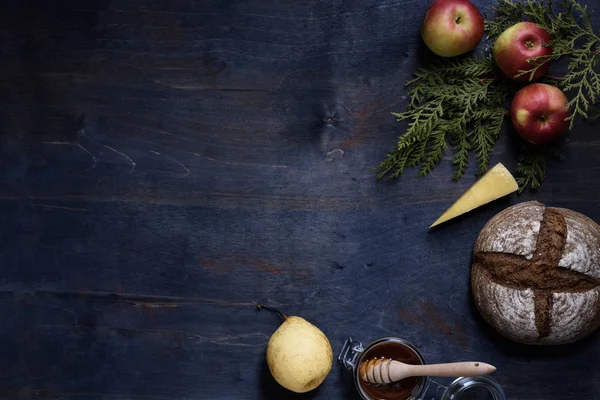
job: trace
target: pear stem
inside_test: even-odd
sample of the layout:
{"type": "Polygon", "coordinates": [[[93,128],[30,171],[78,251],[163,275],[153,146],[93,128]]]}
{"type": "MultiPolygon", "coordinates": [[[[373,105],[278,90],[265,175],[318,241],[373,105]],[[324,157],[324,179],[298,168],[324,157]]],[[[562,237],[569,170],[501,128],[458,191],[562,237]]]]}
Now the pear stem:
{"type": "Polygon", "coordinates": [[[259,311],[263,309],[263,308],[273,312],[280,316],[283,320],[284,321],[288,319],[288,317],[283,313],[277,309],[274,308],[266,305],[260,304],[259,305],[258,303],[257,308],[259,311]]]}

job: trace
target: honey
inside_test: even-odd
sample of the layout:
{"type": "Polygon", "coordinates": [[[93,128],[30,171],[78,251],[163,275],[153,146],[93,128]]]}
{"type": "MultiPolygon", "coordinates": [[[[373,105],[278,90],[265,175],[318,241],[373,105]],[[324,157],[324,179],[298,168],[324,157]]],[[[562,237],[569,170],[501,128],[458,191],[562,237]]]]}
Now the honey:
{"type": "MultiPolygon", "coordinates": [[[[362,400],[418,400],[434,398],[438,398],[438,393],[432,397],[427,394],[430,382],[427,377],[410,377],[392,384],[378,385],[363,381],[360,375],[360,366],[374,359],[393,359],[407,364],[418,365],[425,365],[425,360],[417,348],[409,342],[403,339],[395,337],[385,337],[376,340],[365,346],[360,342],[348,337],[339,354],[338,362],[351,371],[356,388],[362,400]]],[[[489,376],[478,376],[476,377],[459,377],[448,386],[442,395],[441,400],[462,400],[478,398],[483,395],[490,399],[497,400],[507,400],[501,385],[493,378],[489,376]]]]}
{"type": "MultiPolygon", "coordinates": [[[[420,381],[424,379],[419,377],[410,377],[391,384],[378,385],[366,382],[361,379],[359,385],[368,396],[374,400],[406,400],[411,398],[416,392],[419,386],[420,381]]],[[[364,363],[375,358],[383,358],[396,360],[407,364],[418,365],[422,364],[421,360],[414,350],[398,342],[384,342],[371,348],[364,353],[363,362],[364,363]]]]}

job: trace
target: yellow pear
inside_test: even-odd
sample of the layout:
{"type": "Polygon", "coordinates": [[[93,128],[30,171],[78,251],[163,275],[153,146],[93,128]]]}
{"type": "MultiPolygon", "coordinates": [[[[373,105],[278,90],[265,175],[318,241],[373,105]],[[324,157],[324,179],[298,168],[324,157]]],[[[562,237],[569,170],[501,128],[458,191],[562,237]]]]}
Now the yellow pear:
{"type": "Polygon", "coordinates": [[[267,364],[272,375],[279,384],[289,390],[299,393],[307,392],[316,388],[324,381],[332,368],[333,356],[331,345],[324,333],[318,328],[304,319],[296,316],[287,317],[277,310],[264,306],[259,306],[259,309],[264,308],[271,310],[279,314],[284,320],[280,327],[274,332],[268,343],[266,355],[267,364]]]}

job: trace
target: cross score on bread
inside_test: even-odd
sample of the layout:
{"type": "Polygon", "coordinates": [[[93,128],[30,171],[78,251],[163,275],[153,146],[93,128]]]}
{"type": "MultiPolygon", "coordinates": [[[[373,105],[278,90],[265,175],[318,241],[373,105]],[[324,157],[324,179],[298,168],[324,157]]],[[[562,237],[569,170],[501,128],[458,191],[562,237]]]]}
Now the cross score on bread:
{"type": "Polygon", "coordinates": [[[553,295],[559,293],[583,293],[600,288],[600,279],[571,269],[559,266],[567,241],[567,224],[564,216],[558,209],[546,208],[543,212],[533,252],[529,257],[522,255],[490,251],[475,251],[474,256],[474,268],[478,268],[478,272],[494,283],[503,287],[522,291],[529,290],[533,291],[533,299],[535,322],[539,341],[549,336],[552,330],[551,311],[553,307],[553,295]]]}

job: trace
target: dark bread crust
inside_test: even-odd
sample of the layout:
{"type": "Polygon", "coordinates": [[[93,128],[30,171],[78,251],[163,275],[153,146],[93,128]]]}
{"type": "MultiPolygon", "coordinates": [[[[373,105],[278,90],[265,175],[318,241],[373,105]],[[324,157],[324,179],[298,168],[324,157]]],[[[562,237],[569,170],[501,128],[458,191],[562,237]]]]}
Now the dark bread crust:
{"type": "Polygon", "coordinates": [[[531,344],[560,344],[575,341],[596,329],[600,323],[600,226],[583,215],[567,209],[547,208],[536,202],[520,203],[503,211],[490,220],[482,230],[475,244],[471,278],[473,295],[476,306],[487,321],[504,336],[519,342],[531,344]],[[580,241],[568,240],[569,228],[572,236],[577,234],[580,241]],[[571,264],[565,267],[565,260],[573,260],[571,264]]]}

